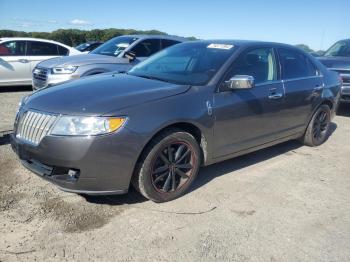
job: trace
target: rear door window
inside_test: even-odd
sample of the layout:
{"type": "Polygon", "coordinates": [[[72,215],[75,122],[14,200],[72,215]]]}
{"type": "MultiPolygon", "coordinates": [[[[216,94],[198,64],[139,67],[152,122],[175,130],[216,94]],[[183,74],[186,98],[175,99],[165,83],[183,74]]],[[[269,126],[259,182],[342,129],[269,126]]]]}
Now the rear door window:
{"type": "Polygon", "coordinates": [[[160,50],[160,39],[150,39],[142,41],[132,48],[131,52],[133,52],[136,56],[137,57],[148,57],[152,55],[160,50]]]}
{"type": "Polygon", "coordinates": [[[43,42],[35,41],[28,41],[27,55],[30,56],[55,56],[59,55],[57,45],[55,44],[43,42]]]}
{"type": "Polygon", "coordinates": [[[25,56],[26,52],[26,42],[24,41],[7,41],[9,42],[1,43],[0,46],[0,56],[25,56]]]}
{"type": "Polygon", "coordinates": [[[318,75],[317,69],[307,56],[295,50],[284,48],[280,48],[278,49],[280,61],[282,68],[282,79],[289,79],[309,77],[318,75]]]}

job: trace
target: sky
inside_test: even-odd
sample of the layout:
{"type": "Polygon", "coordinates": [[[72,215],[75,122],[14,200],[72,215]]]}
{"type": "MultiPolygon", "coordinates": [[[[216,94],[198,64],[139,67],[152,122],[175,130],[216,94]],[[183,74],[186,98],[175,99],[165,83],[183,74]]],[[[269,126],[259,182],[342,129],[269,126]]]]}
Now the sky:
{"type": "Polygon", "coordinates": [[[149,0],[145,1],[139,0],[128,1],[110,0],[91,1],[87,0],[62,0],[56,1],[44,0],[0,0],[0,29],[8,29],[26,31],[51,31],[62,28],[75,28],[84,30],[110,28],[129,28],[143,30],[157,29],[173,35],[186,36],[192,36],[202,39],[242,39],[271,41],[292,44],[306,44],[315,50],[326,49],[335,42],[341,39],[350,38],[349,14],[350,8],[350,0],[320,0],[316,1],[308,0],[211,0],[149,0]]]}

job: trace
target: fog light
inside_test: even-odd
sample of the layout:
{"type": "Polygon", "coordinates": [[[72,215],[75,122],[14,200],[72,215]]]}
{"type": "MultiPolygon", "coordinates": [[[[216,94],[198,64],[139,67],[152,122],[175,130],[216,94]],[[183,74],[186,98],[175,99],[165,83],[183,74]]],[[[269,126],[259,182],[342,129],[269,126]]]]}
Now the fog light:
{"type": "Polygon", "coordinates": [[[75,179],[77,179],[79,176],[79,171],[71,169],[69,169],[68,174],[69,177],[75,179]]]}

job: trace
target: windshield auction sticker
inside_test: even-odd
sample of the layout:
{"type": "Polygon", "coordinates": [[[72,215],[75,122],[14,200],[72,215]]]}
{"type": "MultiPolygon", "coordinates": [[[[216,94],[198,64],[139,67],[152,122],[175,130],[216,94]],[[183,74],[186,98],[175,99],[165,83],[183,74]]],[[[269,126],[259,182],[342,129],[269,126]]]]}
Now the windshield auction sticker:
{"type": "Polygon", "coordinates": [[[223,49],[228,50],[232,48],[233,46],[234,45],[222,44],[215,44],[213,43],[207,46],[207,48],[223,49]]]}

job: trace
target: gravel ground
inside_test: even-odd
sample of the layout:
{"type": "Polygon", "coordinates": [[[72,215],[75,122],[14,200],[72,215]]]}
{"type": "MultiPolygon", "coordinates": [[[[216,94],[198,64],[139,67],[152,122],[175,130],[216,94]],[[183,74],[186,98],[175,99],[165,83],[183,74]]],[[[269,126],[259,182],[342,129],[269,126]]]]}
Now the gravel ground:
{"type": "MultiPolygon", "coordinates": [[[[195,261],[350,261],[350,161],[350,107],[343,107],[341,114],[334,119],[333,132],[326,144],[316,148],[305,147],[293,141],[201,169],[198,179],[188,194],[172,202],[157,204],[145,200],[132,190],[126,196],[86,197],[63,192],[23,168],[9,146],[7,136],[0,138],[0,261],[25,261],[29,260],[50,261],[195,261]]],[[[0,108],[6,107],[25,93],[0,93],[0,108]]],[[[13,110],[4,116],[13,118],[13,110]]]]}
{"type": "Polygon", "coordinates": [[[0,138],[3,133],[8,133],[9,130],[12,130],[12,128],[15,116],[17,110],[17,106],[22,97],[30,93],[31,87],[10,87],[6,88],[4,87],[0,87],[0,138]]]}

